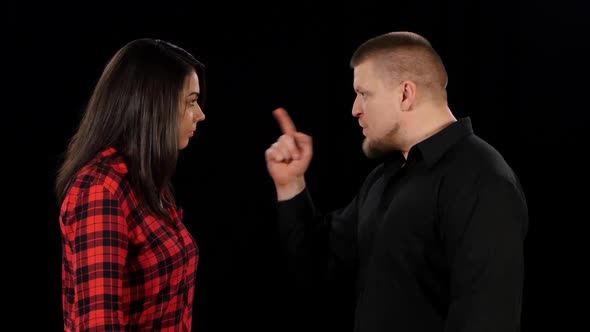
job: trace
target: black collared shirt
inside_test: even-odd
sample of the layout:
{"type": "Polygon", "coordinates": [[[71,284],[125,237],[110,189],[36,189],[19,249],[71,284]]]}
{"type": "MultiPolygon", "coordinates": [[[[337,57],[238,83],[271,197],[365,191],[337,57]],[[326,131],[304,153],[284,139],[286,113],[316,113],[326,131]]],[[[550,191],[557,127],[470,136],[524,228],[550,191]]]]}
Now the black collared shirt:
{"type": "Polygon", "coordinates": [[[369,174],[356,196],[348,206],[326,215],[319,215],[307,190],[289,200],[278,203],[279,228],[289,259],[299,270],[308,269],[326,276],[325,271],[341,264],[354,267],[357,273],[355,331],[366,332],[381,331],[416,332],[519,331],[524,274],[523,246],[528,224],[528,213],[524,194],[517,177],[498,151],[474,134],[469,118],[463,118],[413,147],[406,161],[400,152],[390,155],[369,174]]]}

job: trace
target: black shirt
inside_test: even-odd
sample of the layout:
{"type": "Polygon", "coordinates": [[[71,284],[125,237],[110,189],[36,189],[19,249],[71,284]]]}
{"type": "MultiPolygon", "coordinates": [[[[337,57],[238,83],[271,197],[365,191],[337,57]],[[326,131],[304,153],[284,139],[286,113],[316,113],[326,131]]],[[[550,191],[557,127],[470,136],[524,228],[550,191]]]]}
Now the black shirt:
{"type": "Polygon", "coordinates": [[[319,264],[325,271],[341,264],[355,267],[357,274],[355,331],[441,332],[468,331],[519,331],[524,273],[523,246],[528,224],[528,215],[525,197],[517,177],[498,151],[473,133],[470,118],[463,118],[416,145],[409,151],[407,161],[400,152],[390,155],[368,175],[357,195],[347,207],[326,215],[319,215],[307,190],[289,200],[278,203],[279,228],[290,260],[299,269],[314,269],[319,264]]]}

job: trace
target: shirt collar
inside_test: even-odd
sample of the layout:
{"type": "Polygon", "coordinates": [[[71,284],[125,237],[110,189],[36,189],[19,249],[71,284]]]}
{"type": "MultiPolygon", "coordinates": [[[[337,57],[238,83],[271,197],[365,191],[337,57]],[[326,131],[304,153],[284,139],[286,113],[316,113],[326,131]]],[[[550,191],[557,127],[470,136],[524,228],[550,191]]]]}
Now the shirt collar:
{"type": "Polygon", "coordinates": [[[464,117],[459,119],[435,134],[415,145],[410,151],[409,155],[419,152],[427,167],[431,167],[435,165],[442,156],[454,145],[465,137],[474,133],[472,128],[471,119],[468,117],[464,117]]]}
{"type": "Polygon", "coordinates": [[[101,152],[98,157],[98,160],[103,160],[109,165],[116,171],[121,174],[126,174],[128,171],[127,165],[125,163],[122,156],[118,152],[115,148],[109,147],[101,152]]]}

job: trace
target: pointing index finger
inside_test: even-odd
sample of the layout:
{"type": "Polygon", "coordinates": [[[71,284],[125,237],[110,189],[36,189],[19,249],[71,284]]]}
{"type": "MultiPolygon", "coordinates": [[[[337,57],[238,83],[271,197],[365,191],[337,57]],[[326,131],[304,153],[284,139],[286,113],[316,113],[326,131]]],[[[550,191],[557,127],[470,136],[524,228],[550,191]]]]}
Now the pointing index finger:
{"type": "Polygon", "coordinates": [[[287,112],[284,108],[278,108],[273,111],[273,114],[275,118],[279,124],[281,131],[285,134],[293,134],[296,132],[296,128],[291,118],[287,112]]]}

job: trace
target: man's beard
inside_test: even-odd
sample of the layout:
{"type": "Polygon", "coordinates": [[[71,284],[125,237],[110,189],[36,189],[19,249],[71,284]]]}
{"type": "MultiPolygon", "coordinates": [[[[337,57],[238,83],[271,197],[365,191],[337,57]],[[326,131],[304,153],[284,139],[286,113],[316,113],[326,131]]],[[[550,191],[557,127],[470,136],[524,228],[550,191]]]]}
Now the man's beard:
{"type": "Polygon", "coordinates": [[[362,148],[364,153],[368,158],[373,159],[379,158],[388,154],[396,150],[397,149],[395,143],[397,137],[400,129],[400,125],[396,124],[387,134],[382,137],[378,139],[372,140],[365,138],[362,144],[362,148]]]}

